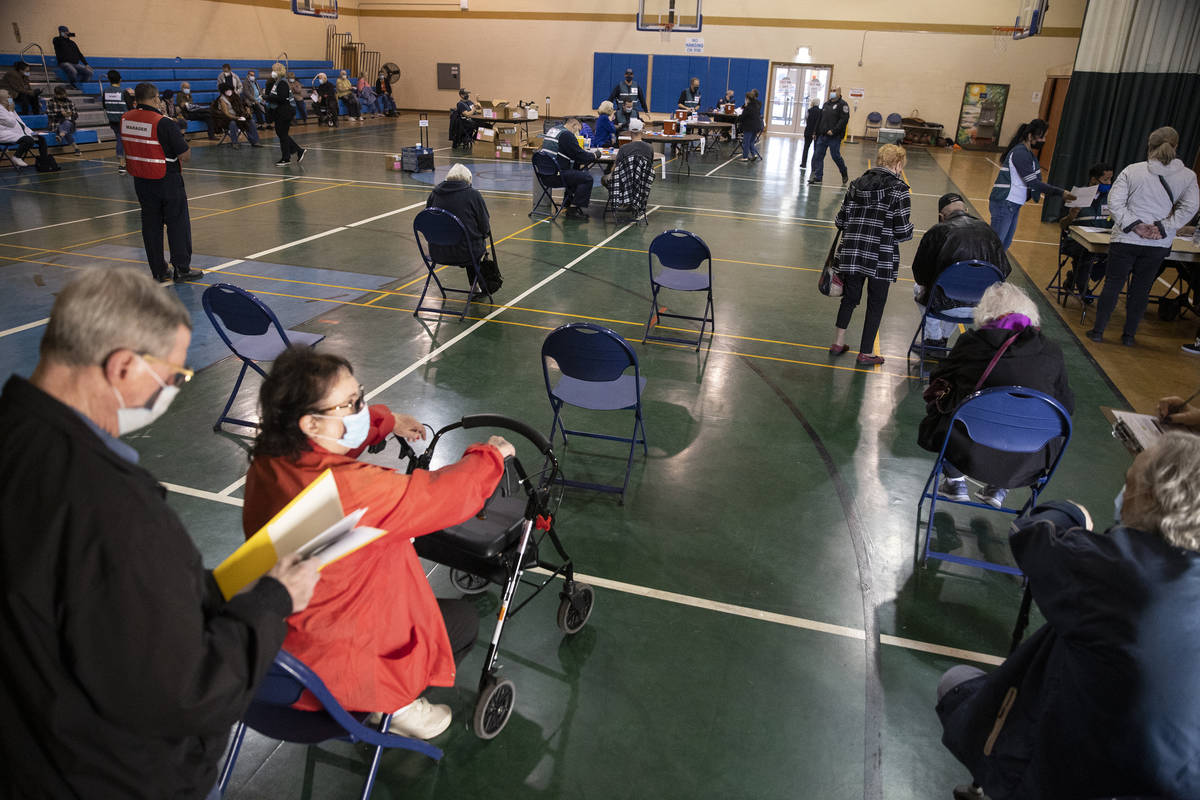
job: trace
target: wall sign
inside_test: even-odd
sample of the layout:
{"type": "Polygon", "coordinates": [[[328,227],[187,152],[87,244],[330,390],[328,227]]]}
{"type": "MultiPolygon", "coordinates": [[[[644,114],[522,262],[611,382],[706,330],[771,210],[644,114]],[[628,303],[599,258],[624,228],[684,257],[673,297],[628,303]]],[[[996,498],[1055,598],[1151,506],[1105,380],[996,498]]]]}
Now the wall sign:
{"type": "Polygon", "coordinates": [[[702,54],[704,51],[704,41],[703,37],[687,37],[685,41],[685,52],[689,54],[702,54]]]}

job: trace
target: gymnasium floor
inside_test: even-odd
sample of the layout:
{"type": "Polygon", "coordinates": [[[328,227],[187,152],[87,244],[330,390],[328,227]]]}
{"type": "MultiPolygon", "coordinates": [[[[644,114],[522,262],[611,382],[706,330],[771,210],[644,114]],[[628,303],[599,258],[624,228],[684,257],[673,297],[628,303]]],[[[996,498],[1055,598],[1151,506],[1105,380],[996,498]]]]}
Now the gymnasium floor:
{"type": "MultiPolygon", "coordinates": [[[[172,287],[196,314],[191,362],[201,370],[160,422],[130,437],[212,566],[241,542],[240,499],[248,442],[245,429],[216,434],[211,428],[237,373],[199,308],[204,286],[221,280],[248,288],[274,307],[286,326],[327,335],[322,348],[348,355],[371,397],[439,427],[467,413],[494,411],[550,427],[538,351],[546,332],[565,322],[596,319],[633,341],[644,375],[649,457],[636,456],[628,500],[576,490],[567,493],[556,524],[580,570],[596,588],[596,608],[584,631],[565,639],[554,623],[558,597],[547,591],[507,625],[501,661],[518,692],[515,714],[497,739],[483,743],[468,731],[475,686],[499,594],[480,595],[481,643],[459,673],[459,686],[430,693],[455,708],[455,726],[435,742],[447,752],[440,765],[408,752],[385,754],[375,797],[942,798],[966,775],[943,749],[932,699],[938,675],[954,663],[996,664],[1005,652],[1021,589],[1007,576],[932,563],[918,582],[913,571],[915,501],[934,458],[915,444],[923,385],[906,370],[905,351],[918,317],[908,268],[917,242],[907,243],[880,335],[881,368],[861,369],[827,355],[837,303],[815,289],[842,191],[831,164],[824,187],[806,187],[798,170],[800,141],[771,137],[760,164],[745,165],[711,154],[653,186],[649,227],[592,220],[530,223],[529,163],[467,159],[488,202],[505,283],[493,306],[475,303],[466,322],[412,317],[423,274],[410,227],[433,178],[390,171],[390,155],[416,140],[416,121],[404,119],[322,130],[299,128],[296,138],[312,150],[301,168],[276,169],[273,139],[261,150],[196,147],[187,173],[196,266],[224,266],[201,284],[172,287]],[[637,343],[650,306],[645,249],[656,233],[678,226],[703,236],[714,254],[717,336],[703,350],[637,343]]],[[[106,161],[65,159],[62,174],[1,179],[0,367],[28,375],[54,292],[79,269],[144,264],[132,179],[116,175],[111,153],[106,161]]],[[[1113,381],[1135,402],[1195,383],[1196,365],[1176,354],[1195,322],[1148,325],[1139,359],[1161,365],[1157,382],[1102,372],[1095,360],[1113,356],[1078,340],[1077,308],[1067,325],[1038,292],[1045,330],[1065,350],[1076,400],[1075,437],[1047,494],[1080,500],[1106,521],[1129,459],[1110,436],[1099,405],[1126,406],[1113,381]]],[[[338,743],[307,751],[251,735],[237,767],[230,798],[354,797],[368,762],[367,750],[338,743]]],[[[931,154],[914,147],[907,168],[918,235],[936,221],[936,197],[957,187],[984,213],[993,169],[980,155],[931,154]]],[[[938,542],[1006,561],[1006,517],[938,512],[938,542]]],[[[617,481],[625,460],[620,445],[581,442],[560,454],[569,477],[617,481]]],[[[1058,235],[1027,207],[1012,254],[1043,285],[1058,235]]],[[[438,464],[455,458],[472,438],[455,434],[438,447],[438,464]]],[[[864,171],[874,148],[845,146],[852,177],[864,171]]],[[[629,417],[611,414],[585,420],[624,433],[629,417]]],[[[254,380],[233,413],[254,415],[254,380]]],[[[454,592],[440,569],[430,578],[439,594],[454,592]]],[[[670,310],[698,308],[694,298],[668,298],[670,310]]],[[[439,179],[457,154],[437,152],[439,179]]],[[[443,144],[445,119],[434,121],[434,146],[443,144]]],[[[863,320],[861,307],[850,327],[852,348],[863,320]]],[[[534,463],[534,449],[519,441],[519,453],[534,463]]],[[[394,447],[372,459],[395,464],[394,447]]],[[[1027,275],[1016,269],[1012,280],[1029,289],[1027,275]]]]}

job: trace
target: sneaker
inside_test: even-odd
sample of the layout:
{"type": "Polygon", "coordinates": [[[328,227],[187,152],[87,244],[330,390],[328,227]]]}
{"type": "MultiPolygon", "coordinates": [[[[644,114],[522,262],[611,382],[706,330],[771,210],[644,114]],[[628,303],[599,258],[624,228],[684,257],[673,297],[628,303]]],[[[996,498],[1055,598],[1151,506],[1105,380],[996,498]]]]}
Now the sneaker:
{"type": "Polygon", "coordinates": [[[298,154],[297,159],[297,163],[302,162],[307,152],[307,148],[301,148],[298,154]]]}
{"type": "Polygon", "coordinates": [[[967,484],[965,478],[952,479],[948,478],[944,478],[938,488],[938,494],[947,498],[958,501],[969,501],[970,498],[967,484]]]}
{"type": "Polygon", "coordinates": [[[173,273],[173,279],[176,283],[196,281],[204,277],[204,271],[197,269],[190,269],[183,271],[175,269],[173,273]]]}
{"type": "Polygon", "coordinates": [[[1180,349],[1184,354],[1195,356],[1200,356],[1200,338],[1197,338],[1195,342],[1191,344],[1183,344],[1180,349]]]}
{"type": "Polygon", "coordinates": [[[1102,342],[1102,336],[1103,332],[1095,329],[1091,329],[1085,334],[1091,341],[1099,343],[1102,342]]]}
{"type": "MultiPolygon", "coordinates": [[[[441,734],[449,727],[452,717],[451,708],[447,705],[431,703],[423,697],[418,699],[393,713],[389,725],[389,732],[399,735],[424,740],[431,739],[441,734]]],[[[381,714],[375,713],[368,716],[368,724],[378,725],[382,718],[381,714]]]]}
{"type": "Polygon", "coordinates": [[[22,158],[15,156],[10,156],[12,163],[18,168],[23,168],[28,166],[27,162],[25,162],[22,158]]]}
{"type": "Polygon", "coordinates": [[[807,183],[811,185],[814,184],[821,184],[823,179],[814,177],[810,177],[807,183]]]}
{"type": "Polygon", "coordinates": [[[161,275],[154,275],[153,277],[156,282],[160,284],[169,284],[173,282],[172,277],[170,273],[165,273],[161,275]]]}
{"type": "Polygon", "coordinates": [[[1002,508],[1005,499],[1007,495],[1007,490],[1003,488],[990,486],[986,486],[976,491],[976,498],[979,502],[984,503],[998,509],[1002,508]]]}
{"type": "Polygon", "coordinates": [[[275,161],[275,166],[279,167],[288,166],[290,163],[290,159],[282,159],[282,158],[276,162],[275,161]]]}
{"type": "Polygon", "coordinates": [[[856,359],[856,363],[860,365],[881,365],[886,361],[883,357],[878,355],[862,353],[860,352],[856,359]]]}
{"type": "Polygon", "coordinates": [[[120,164],[117,169],[117,173],[121,175],[127,174],[127,170],[125,164],[120,164]]]}

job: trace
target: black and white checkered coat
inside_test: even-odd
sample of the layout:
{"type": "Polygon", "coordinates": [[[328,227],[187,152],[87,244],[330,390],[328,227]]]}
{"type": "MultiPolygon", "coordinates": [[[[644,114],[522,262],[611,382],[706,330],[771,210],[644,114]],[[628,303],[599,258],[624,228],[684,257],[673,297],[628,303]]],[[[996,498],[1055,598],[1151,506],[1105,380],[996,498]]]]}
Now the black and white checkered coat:
{"type": "Polygon", "coordinates": [[[908,184],[888,170],[876,166],[851,183],[835,219],[835,224],[843,232],[838,250],[837,267],[840,274],[860,274],[867,277],[897,281],[899,265],[899,243],[912,238],[914,229],[910,219],[910,196],[908,184]]]}

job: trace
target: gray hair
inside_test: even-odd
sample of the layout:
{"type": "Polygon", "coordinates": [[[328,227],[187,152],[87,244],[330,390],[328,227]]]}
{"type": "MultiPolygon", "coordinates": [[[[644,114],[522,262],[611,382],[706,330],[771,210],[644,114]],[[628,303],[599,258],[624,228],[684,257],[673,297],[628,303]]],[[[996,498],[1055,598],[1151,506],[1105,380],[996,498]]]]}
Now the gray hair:
{"type": "Polygon", "coordinates": [[[1152,523],[1167,542],[1175,546],[1200,552],[1200,492],[1196,491],[1195,478],[1200,472],[1200,436],[1182,432],[1168,432],[1148,448],[1142,478],[1154,507],[1148,512],[1146,522],[1152,523]]]}
{"type": "Polygon", "coordinates": [[[598,114],[612,114],[614,110],[614,106],[610,100],[605,100],[598,106],[597,110],[598,114]]]}
{"type": "Polygon", "coordinates": [[[468,184],[472,183],[473,174],[468,167],[461,163],[455,163],[450,167],[445,180],[454,181],[462,181],[468,184]]]}
{"type": "Polygon", "coordinates": [[[142,271],[128,267],[113,268],[91,268],[73,280],[57,295],[40,349],[42,358],[71,366],[99,365],[116,350],[128,349],[165,358],[174,346],[176,330],[180,325],[192,329],[190,314],[174,292],[165,290],[142,271]]]}
{"type": "Polygon", "coordinates": [[[1036,305],[1022,290],[1007,282],[1000,282],[992,285],[985,291],[975,309],[974,318],[976,328],[981,327],[1011,313],[1021,314],[1028,318],[1032,326],[1040,326],[1040,315],[1036,305]]]}

